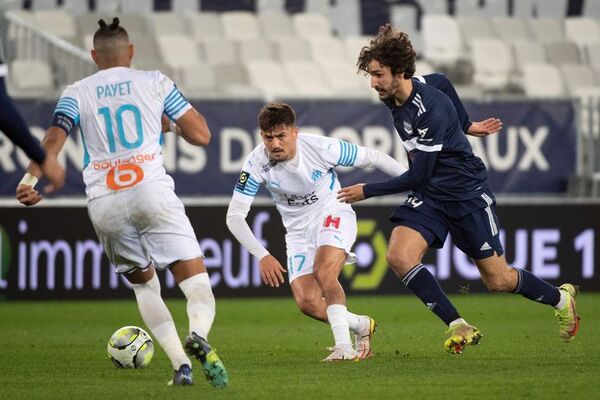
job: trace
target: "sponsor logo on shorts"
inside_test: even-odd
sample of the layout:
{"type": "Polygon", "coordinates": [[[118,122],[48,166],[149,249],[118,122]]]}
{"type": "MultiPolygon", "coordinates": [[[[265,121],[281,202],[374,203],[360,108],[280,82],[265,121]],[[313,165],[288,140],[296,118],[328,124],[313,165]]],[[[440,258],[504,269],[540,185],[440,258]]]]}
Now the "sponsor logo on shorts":
{"type": "Polygon", "coordinates": [[[328,228],[331,226],[335,227],[336,229],[340,229],[340,225],[341,219],[340,217],[335,217],[331,215],[329,215],[325,218],[323,226],[326,228],[328,228]]]}

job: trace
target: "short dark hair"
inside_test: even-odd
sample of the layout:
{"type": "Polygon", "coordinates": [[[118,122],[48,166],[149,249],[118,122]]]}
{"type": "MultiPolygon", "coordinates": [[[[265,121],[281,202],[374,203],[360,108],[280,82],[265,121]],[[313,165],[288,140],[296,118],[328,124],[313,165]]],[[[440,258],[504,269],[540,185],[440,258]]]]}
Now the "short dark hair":
{"type": "Polygon", "coordinates": [[[378,61],[383,66],[389,67],[393,75],[403,73],[405,79],[409,79],[415,74],[415,68],[416,54],[409,38],[407,34],[398,30],[393,28],[389,23],[379,27],[379,31],[376,37],[370,41],[369,45],[362,48],[357,62],[358,70],[368,73],[369,63],[374,60],[378,61]]]}
{"type": "Polygon", "coordinates": [[[108,40],[122,40],[129,43],[129,37],[128,33],[120,24],[119,18],[114,17],[112,22],[109,26],[103,19],[98,20],[99,28],[95,33],[93,39],[93,43],[95,49],[101,41],[108,40]]]}
{"type": "Polygon", "coordinates": [[[258,123],[259,127],[262,132],[271,132],[278,127],[287,126],[295,126],[296,115],[292,107],[284,103],[270,103],[262,107],[258,115],[258,123]]]}

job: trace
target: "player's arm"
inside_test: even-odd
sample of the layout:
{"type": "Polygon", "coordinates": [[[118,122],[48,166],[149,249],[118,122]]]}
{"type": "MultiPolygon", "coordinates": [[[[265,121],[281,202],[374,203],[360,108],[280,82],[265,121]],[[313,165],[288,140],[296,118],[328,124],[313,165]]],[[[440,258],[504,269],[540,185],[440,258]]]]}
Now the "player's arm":
{"type": "Polygon", "coordinates": [[[423,131],[427,132],[418,138],[415,145],[415,149],[411,151],[412,163],[410,167],[407,171],[400,175],[384,181],[366,184],[359,184],[343,188],[339,191],[337,197],[339,201],[347,203],[353,203],[367,198],[391,194],[396,194],[419,188],[427,182],[432,175],[438,152],[442,150],[443,144],[442,142],[447,123],[444,114],[438,115],[432,110],[427,112],[421,120],[416,125],[417,130],[423,131]]]}
{"type": "Polygon", "coordinates": [[[324,137],[320,139],[321,154],[328,167],[335,167],[340,166],[365,168],[374,167],[391,176],[396,176],[405,172],[406,168],[388,155],[379,151],[366,147],[360,146],[344,141],[332,138],[324,137]]]}
{"type": "Polygon", "coordinates": [[[276,259],[275,259],[254,235],[246,220],[247,215],[250,209],[259,185],[252,177],[253,176],[243,170],[237,183],[227,211],[226,222],[228,228],[237,240],[255,257],[259,260],[259,265],[263,282],[273,287],[277,287],[284,282],[283,273],[287,272],[276,259]]]}
{"type": "Polygon", "coordinates": [[[481,137],[496,133],[500,131],[502,127],[502,121],[497,118],[489,118],[482,121],[471,121],[467,112],[451,81],[443,74],[437,73],[429,74],[422,77],[426,84],[434,87],[448,96],[451,100],[457,112],[463,131],[467,134],[472,136],[481,137]]]}
{"type": "Polygon", "coordinates": [[[374,149],[362,146],[357,146],[357,155],[356,160],[353,165],[360,168],[365,168],[374,167],[390,176],[394,177],[402,174],[406,172],[407,168],[389,155],[374,149]]]}
{"type": "Polygon", "coordinates": [[[172,121],[167,117],[163,115],[163,119],[162,123],[163,127],[163,132],[173,132],[182,137],[189,143],[200,146],[206,146],[209,144],[211,137],[211,133],[205,118],[198,111],[191,107],[176,121],[172,121]]]}

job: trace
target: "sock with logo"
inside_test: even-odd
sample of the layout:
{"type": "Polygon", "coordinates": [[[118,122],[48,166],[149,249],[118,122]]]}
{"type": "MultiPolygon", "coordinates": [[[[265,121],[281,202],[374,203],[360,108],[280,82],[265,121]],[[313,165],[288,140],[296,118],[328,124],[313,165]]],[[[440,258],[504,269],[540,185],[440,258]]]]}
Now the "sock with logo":
{"type": "Polygon", "coordinates": [[[528,271],[520,268],[513,268],[517,271],[518,277],[517,285],[513,292],[521,295],[531,300],[541,303],[553,306],[557,305],[561,298],[559,290],[554,286],[537,277],[528,271]]]}
{"type": "Polygon", "coordinates": [[[431,272],[420,263],[414,267],[403,277],[402,282],[432,311],[447,325],[461,317],[450,301],[431,272]]]}

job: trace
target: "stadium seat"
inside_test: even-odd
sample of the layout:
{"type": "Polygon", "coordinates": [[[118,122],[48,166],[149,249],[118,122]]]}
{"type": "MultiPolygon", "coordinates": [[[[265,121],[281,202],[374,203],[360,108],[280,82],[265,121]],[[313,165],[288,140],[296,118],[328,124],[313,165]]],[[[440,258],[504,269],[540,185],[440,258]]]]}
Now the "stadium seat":
{"type": "Polygon", "coordinates": [[[291,17],[287,13],[272,11],[266,11],[258,14],[257,18],[260,31],[263,37],[268,38],[275,38],[283,36],[292,36],[296,34],[293,28],[291,17]]]}
{"type": "Polygon", "coordinates": [[[452,66],[461,59],[463,52],[463,45],[459,27],[457,21],[452,17],[445,15],[425,15],[422,20],[422,25],[425,48],[424,54],[427,59],[437,66],[452,66]]]}
{"type": "Polygon", "coordinates": [[[484,2],[477,0],[455,0],[455,15],[460,16],[477,16],[481,17],[504,16],[508,15],[508,4],[507,0],[488,0],[484,2]]]}
{"type": "Polygon", "coordinates": [[[597,86],[597,82],[593,71],[589,66],[578,64],[562,64],[560,68],[565,84],[565,87],[568,95],[574,96],[579,89],[587,88],[597,86]]]}
{"type": "Polygon", "coordinates": [[[246,65],[250,82],[253,86],[259,89],[267,101],[271,101],[277,98],[288,97],[293,96],[293,92],[292,85],[281,64],[270,61],[250,61],[246,65]]]}
{"type": "Polygon", "coordinates": [[[171,0],[171,11],[181,14],[186,15],[197,13],[200,11],[199,6],[199,0],[171,0]]]}
{"type": "Polygon", "coordinates": [[[295,32],[298,37],[307,38],[316,37],[328,37],[332,35],[331,25],[329,19],[323,15],[308,13],[300,13],[293,15],[292,19],[295,32]]]}
{"type": "Polygon", "coordinates": [[[222,64],[231,64],[239,61],[238,56],[238,45],[236,41],[223,38],[206,38],[199,42],[202,52],[204,60],[209,64],[213,65],[222,64]]]}
{"type": "Polygon", "coordinates": [[[58,4],[57,0],[31,0],[31,3],[30,8],[32,11],[53,10],[54,10],[58,8],[58,4]]]}
{"type": "MultiPolygon", "coordinates": [[[[131,15],[123,15],[119,16],[121,25],[127,30],[129,34],[150,34],[151,31],[148,26],[146,18],[141,15],[129,14],[131,15]]],[[[110,17],[108,21],[112,21],[112,17],[110,17]]]]}
{"type": "Polygon", "coordinates": [[[532,36],[523,20],[519,18],[502,17],[498,17],[491,20],[496,33],[496,37],[508,43],[514,43],[519,41],[532,39],[532,36]]]}
{"type": "Polygon", "coordinates": [[[495,32],[492,28],[491,22],[488,18],[475,16],[465,16],[456,18],[460,29],[462,38],[467,48],[470,49],[473,41],[480,39],[491,39],[495,37],[495,32]]]}
{"type": "Polygon", "coordinates": [[[371,96],[369,92],[370,90],[366,84],[365,86],[365,77],[361,74],[357,74],[357,69],[347,62],[334,62],[325,63],[319,66],[323,72],[328,85],[332,88],[337,97],[344,98],[369,99],[371,96]]]}
{"type": "Polygon", "coordinates": [[[256,9],[259,14],[265,13],[269,13],[274,12],[280,14],[285,13],[285,0],[256,0],[256,9]]]}
{"type": "Polygon", "coordinates": [[[145,35],[137,33],[132,33],[130,37],[131,42],[134,46],[134,57],[133,62],[137,69],[161,69],[164,63],[154,35],[145,35]]]}
{"type": "Polygon", "coordinates": [[[539,18],[550,18],[561,19],[565,17],[567,12],[567,0],[519,0],[513,2],[513,15],[517,17],[526,18],[538,17],[539,18]]]}
{"type": "Polygon", "coordinates": [[[89,12],[89,0],[63,0],[62,5],[63,3],[63,10],[64,10],[72,15],[77,16],[83,15],[89,12]]]}
{"type": "Polygon", "coordinates": [[[571,17],[565,19],[565,33],[566,37],[569,41],[573,42],[579,46],[580,50],[584,49],[586,45],[600,43],[600,28],[597,22],[591,18],[581,17],[571,17]]]}
{"type": "Polygon", "coordinates": [[[444,15],[448,13],[448,7],[446,2],[438,0],[421,0],[418,2],[421,7],[425,15],[440,15],[438,14],[444,15]]]}
{"type": "Polygon", "coordinates": [[[523,82],[524,86],[525,94],[530,97],[541,98],[554,98],[564,96],[565,92],[562,75],[557,67],[545,64],[528,64],[523,67],[524,74],[524,78],[523,82]]]}
{"type": "Polygon", "coordinates": [[[75,43],[77,39],[77,30],[74,17],[62,10],[44,10],[35,12],[35,21],[37,26],[47,32],[60,38],[68,41],[72,43],[75,43]]]}
{"type": "Polygon", "coordinates": [[[472,61],[474,68],[474,83],[486,90],[501,90],[506,88],[510,82],[510,78],[513,67],[513,56],[509,45],[502,41],[497,39],[477,39],[472,42],[472,61]]]}
{"type": "Polygon", "coordinates": [[[201,98],[207,96],[214,95],[218,90],[217,82],[213,66],[203,63],[198,63],[194,65],[183,67],[181,71],[181,79],[180,83],[182,90],[186,96],[201,98]]]}
{"type": "Polygon", "coordinates": [[[419,13],[419,9],[416,4],[409,4],[401,3],[399,4],[390,4],[390,23],[395,27],[400,29],[409,35],[411,41],[417,53],[421,52],[423,48],[423,38],[421,30],[418,29],[419,13]]]}
{"type": "Polygon", "coordinates": [[[121,2],[120,0],[103,0],[101,1],[97,1],[95,5],[95,8],[96,12],[103,12],[107,13],[111,15],[115,15],[119,13],[120,12],[121,2]]]}
{"type": "Polygon", "coordinates": [[[547,18],[531,18],[527,20],[531,31],[535,40],[544,43],[560,42],[565,40],[564,30],[562,20],[547,18]]]}
{"type": "Polygon", "coordinates": [[[254,13],[242,11],[234,11],[230,12],[225,12],[221,14],[221,18],[225,35],[228,38],[237,40],[256,39],[260,37],[256,15],[254,13]]]}
{"type": "Polygon", "coordinates": [[[261,91],[250,83],[247,69],[239,63],[235,63],[233,64],[223,64],[219,65],[215,72],[216,74],[217,85],[221,93],[225,95],[233,96],[237,99],[244,98],[261,98],[263,95],[261,91]]]}
{"type": "Polygon", "coordinates": [[[591,68],[600,73],[600,44],[596,43],[597,44],[588,44],[586,47],[585,52],[588,64],[592,67],[591,68]]]}
{"type": "Polygon", "coordinates": [[[272,40],[275,50],[275,55],[276,59],[282,62],[285,61],[292,61],[297,60],[304,61],[312,59],[311,54],[310,46],[308,42],[301,38],[284,36],[272,40]]]}
{"type": "Polygon", "coordinates": [[[199,41],[205,38],[224,37],[224,32],[221,19],[217,13],[209,12],[203,12],[201,13],[195,13],[188,16],[190,29],[192,38],[196,41],[199,41]]]}
{"type": "Polygon", "coordinates": [[[172,12],[157,12],[152,14],[150,18],[151,24],[154,34],[158,37],[162,35],[188,35],[187,24],[187,20],[182,15],[172,12]]]}
{"type": "Polygon", "coordinates": [[[522,72],[523,66],[527,64],[541,64],[546,63],[547,59],[544,45],[538,42],[525,40],[523,41],[517,41],[512,45],[514,53],[515,66],[517,70],[522,72]]]}
{"type": "Polygon", "coordinates": [[[349,36],[342,39],[347,55],[348,59],[355,65],[363,47],[368,46],[372,37],[368,36],[349,36]]]}
{"type": "Polygon", "coordinates": [[[283,67],[291,83],[294,90],[294,97],[305,97],[309,98],[334,97],[334,92],[325,79],[322,69],[316,63],[308,61],[292,61],[283,63],[283,67]]]}
{"type": "Polygon", "coordinates": [[[263,39],[256,39],[254,40],[247,40],[238,42],[238,46],[239,60],[245,62],[253,60],[275,60],[273,45],[270,41],[263,39]]]}
{"type": "MultiPolygon", "coordinates": [[[[133,1],[129,0],[120,0],[120,13],[123,15],[127,14],[138,15],[149,15],[154,12],[154,0],[137,0],[133,1]]],[[[97,0],[96,3],[99,3],[97,0]]]]}
{"type": "Polygon", "coordinates": [[[342,41],[337,38],[332,36],[333,37],[317,37],[313,38],[308,41],[310,48],[312,59],[315,62],[320,64],[332,61],[337,61],[346,62],[350,61],[342,41]]]}
{"type": "Polygon", "coordinates": [[[428,61],[424,60],[417,60],[415,66],[415,75],[425,75],[430,74],[436,72],[433,66],[428,61]]]}
{"type": "Polygon", "coordinates": [[[53,77],[52,69],[48,63],[38,60],[21,60],[17,59],[10,64],[10,71],[9,78],[12,89],[23,92],[28,92],[34,94],[48,94],[54,90],[53,77]]]}
{"type": "Polygon", "coordinates": [[[362,0],[345,0],[343,1],[338,1],[330,2],[331,6],[330,11],[327,15],[331,22],[332,32],[335,32],[339,36],[358,35],[362,34],[361,5],[362,0]]]}
{"type": "Polygon", "coordinates": [[[201,59],[196,43],[191,39],[189,37],[177,35],[164,35],[157,38],[160,52],[164,64],[176,71],[186,67],[192,66],[198,63],[201,59]]]}
{"type": "Polygon", "coordinates": [[[580,54],[578,47],[574,43],[570,42],[562,41],[564,42],[558,42],[548,43],[546,46],[546,50],[547,58],[548,62],[555,65],[568,64],[572,64],[581,63],[581,59],[580,54]]]}

